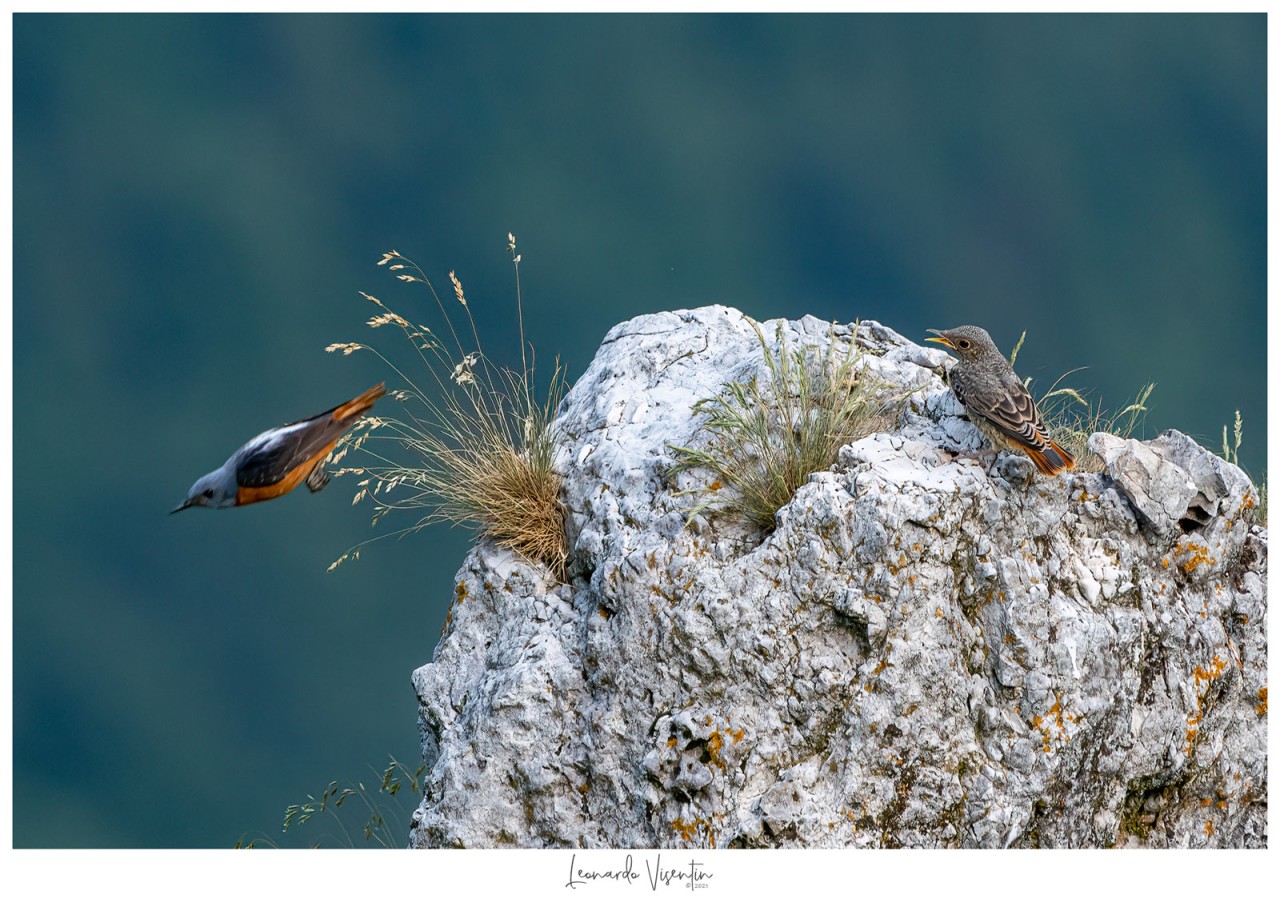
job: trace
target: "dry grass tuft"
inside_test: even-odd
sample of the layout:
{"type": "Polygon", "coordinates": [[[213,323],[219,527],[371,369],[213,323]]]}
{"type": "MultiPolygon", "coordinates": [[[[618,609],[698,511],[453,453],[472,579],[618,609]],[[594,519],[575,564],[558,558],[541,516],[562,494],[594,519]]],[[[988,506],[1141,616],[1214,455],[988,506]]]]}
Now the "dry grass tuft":
{"type": "Polygon", "coordinates": [[[1236,409],[1233,432],[1234,442],[1229,442],[1228,435],[1228,426],[1224,424],[1222,435],[1222,442],[1223,450],[1221,455],[1224,460],[1234,465],[1239,466],[1238,450],[1242,442],[1243,430],[1242,417],[1240,411],[1236,409]]]}
{"type": "MultiPolygon", "coordinates": [[[[1222,438],[1222,450],[1221,457],[1228,462],[1239,467],[1239,459],[1238,450],[1242,443],[1243,431],[1243,423],[1240,411],[1236,410],[1230,441],[1228,437],[1228,426],[1224,424],[1222,438]]],[[[1267,486],[1265,472],[1261,482],[1253,481],[1257,486],[1257,497],[1253,510],[1253,519],[1255,523],[1267,528],[1267,486]]]]}
{"type": "Polygon", "coordinates": [[[1076,458],[1076,471],[1095,473],[1105,470],[1103,459],[1088,449],[1088,439],[1094,432],[1103,431],[1125,439],[1131,438],[1144,422],[1148,409],[1147,402],[1156,384],[1150,382],[1139,391],[1133,402],[1116,412],[1108,412],[1098,403],[1093,403],[1078,391],[1067,387],[1055,387],[1038,400],[1038,405],[1052,438],[1076,458]]]}
{"type": "MultiPolygon", "coordinates": [[[[330,825],[327,830],[313,825],[308,829],[317,833],[310,846],[316,849],[328,845],[350,848],[358,846],[352,832],[362,833],[365,844],[391,848],[403,845],[402,831],[424,788],[426,767],[421,765],[413,772],[393,757],[389,757],[389,763],[381,773],[377,790],[367,788],[361,780],[344,787],[335,780],[329,782],[319,798],[309,794],[303,802],[291,804],[286,808],[281,832],[285,833],[313,821],[325,820],[330,825]]],[[[234,848],[282,848],[279,843],[264,834],[254,837],[244,834],[234,848]]]]}
{"type": "MultiPolygon", "coordinates": [[[[1125,439],[1131,438],[1144,422],[1148,409],[1147,402],[1156,385],[1150,382],[1140,390],[1132,403],[1114,413],[1104,412],[1100,404],[1094,404],[1078,391],[1068,387],[1057,387],[1062,380],[1074,372],[1068,372],[1058,379],[1053,388],[1037,401],[1052,438],[1076,457],[1076,470],[1094,474],[1104,470],[1103,459],[1088,450],[1087,443],[1091,433],[1103,431],[1125,439]]],[[[1221,458],[1232,464],[1239,466],[1238,450],[1242,443],[1243,425],[1241,413],[1236,409],[1234,424],[1223,426],[1221,458]]],[[[1253,512],[1253,521],[1267,527],[1267,486],[1265,475],[1257,489],[1257,497],[1253,512]]],[[[1024,331],[1011,357],[1011,365],[1026,335],[1024,331]]]]}
{"type": "Polygon", "coordinates": [[[884,398],[887,385],[871,377],[859,363],[856,331],[842,354],[832,333],[826,352],[819,354],[814,347],[787,348],[780,325],[776,334],[776,350],[771,350],[756,322],[751,322],[764,355],[764,377],[754,376],[744,383],[728,382],[717,395],[700,401],[694,408],[707,416],[703,426],[710,437],[703,448],[671,447],[679,460],[672,472],[706,468],[712,476],[707,487],[696,491],[707,495],[688,513],[690,518],[704,511],[740,513],[758,528],[772,529],[776,511],[786,504],[811,473],[830,468],[843,445],[887,428],[896,420],[902,397],[884,398]]]}
{"type": "MultiPolygon", "coordinates": [[[[1052,439],[1074,456],[1076,461],[1075,471],[1095,474],[1104,470],[1103,460],[1087,448],[1088,439],[1094,432],[1103,431],[1125,439],[1131,438],[1144,422],[1148,409],[1147,402],[1156,385],[1148,383],[1138,393],[1133,402],[1116,412],[1109,412],[1074,388],[1059,386],[1063,380],[1081,369],[1075,369],[1060,376],[1046,393],[1037,400],[1037,405],[1052,439]]],[[[1010,365],[1014,364],[1025,339],[1027,331],[1023,331],[1010,356],[1010,365]]],[[[1029,390],[1032,379],[1028,378],[1024,380],[1029,390]]]]}
{"type": "MultiPolygon", "coordinates": [[[[353,503],[367,501],[375,505],[374,524],[390,512],[406,510],[420,516],[415,523],[386,536],[402,536],[438,522],[474,527],[483,535],[549,568],[557,578],[563,578],[567,557],[563,510],[559,498],[561,480],[553,466],[554,440],[550,424],[566,388],[564,372],[557,362],[542,400],[536,398],[532,352],[526,348],[515,238],[508,234],[515,274],[522,367],[518,372],[492,364],[484,353],[463,286],[454,272],[449,273],[456,303],[465,311],[466,345],[445,305],[420,266],[395,251],[384,254],[378,265],[388,265],[399,281],[424,285],[441,313],[446,337],[401,316],[372,295],[360,293],[379,310],[366,323],[371,328],[392,326],[400,330],[424,366],[426,374],[411,376],[382,352],[364,343],[335,343],[326,350],[347,355],[360,349],[374,353],[400,377],[406,386],[390,394],[401,403],[402,417],[365,416],[333,457],[337,463],[351,450],[371,459],[361,466],[340,469],[336,474],[361,476],[353,503]],[[408,464],[390,458],[386,444],[409,452],[414,461],[408,464]]],[[[367,540],[344,553],[329,569],[358,557],[367,540]]]]}

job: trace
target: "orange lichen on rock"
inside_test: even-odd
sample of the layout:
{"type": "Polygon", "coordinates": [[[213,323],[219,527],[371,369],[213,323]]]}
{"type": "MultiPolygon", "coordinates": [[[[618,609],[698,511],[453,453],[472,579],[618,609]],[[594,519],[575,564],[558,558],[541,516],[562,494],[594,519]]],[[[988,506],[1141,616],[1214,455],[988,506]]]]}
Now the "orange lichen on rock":
{"type": "Polygon", "coordinates": [[[1192,573],[1200,564],[1216,565],[1218,560],[1211,556],[1207,546],[1192,543],[1184,548],[1179,548],[1179,552],[1184,553],[1188,556],[1187,560],[1181,563],[1182,569],[1188,574],[1192,573]]]}
{"type": "Polygon", "coordinates": [[[1052,748],[1052,738],[1056,736],[1066,742],[1070,742],[1071,738],[1066,732],[1065,724],[1078,722],[1078,716],[1065,713],[1061,703],[1061,694],[1055,695],[1055,701],[1044,716],[1038,715],[1033,716],[1032,722],[1041,732],[1044,752],[1049,753],[1052,748]],[[1050,723],[1056,728],[1056,735],[1050,728],[1050,723]]]}
{"type": "Polygon", "coordinates": [[[726,767],[726,763],[720,754],[724,744],[724,738],[718,729],[708,737],[705,749],[709,759],[709,763],[717,766],[723,771],[726,767]]]}
{"type": "Polygon", "coordinates": [[[1193,672],[1193,677],[1196,683],[1197,689],[1201,685],[1212,681],[1220,677],[1226,668],[1226,662],[1221,659],[1216,653],[1212,660],[1207,667],[1203,666],[1196,666],[1193,672]]]}
{"type": "Polygon", "coordinates": [[[692,842],[696,841],[700,832],[705,833],[708,846],[712,848],[716,848],[716,841],[711,829],[711,822],[704,818],[696,818],[689,822],[685,822],[683,817],[677,817],[671,824],[673,830],[686,842],[692,842]]]}
{"type": "Polygon", "coordinates": [[[1192,754],[1194,747],[1194,742],[1198,733],[1199,724],[1202,716],[1197,712],[1188,717],[1188,721],[1185,739],[1186,745],[1184,749],[1185,754],[1189,756],[1192,754]]]}
{"type": "Polygon", "coordinates": [[[1207,685],[1221,676],[1228,666],[1216,653],[1208,666],[1201,666],[1197,665],[1192,674],[1196,691],[1196,711],[1189,716],[1187,725],[1185,753],[1190,756],[1194,750],[1195,740],[1198,734],[1199,726],[1204,714],[1202,685],[1207,685]]]}

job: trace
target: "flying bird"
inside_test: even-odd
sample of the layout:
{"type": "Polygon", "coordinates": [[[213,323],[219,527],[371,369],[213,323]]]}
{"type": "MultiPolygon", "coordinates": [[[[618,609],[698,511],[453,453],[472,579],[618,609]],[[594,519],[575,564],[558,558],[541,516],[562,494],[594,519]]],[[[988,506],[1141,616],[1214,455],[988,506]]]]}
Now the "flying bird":
{"type": "Polygon", "coordinates": [[[304,480],[311,492],[318,492],[328,483],[329,477],[324,468],[324,461],[339,440],[386,392],[384,383],[380,383],[355,398],[323,413],[265,431],[242,446],[219,468],[203,476],[192,485],[184,502],[172,510],[170,514],[195,506],[222,508],[245,505],[276,498],[289,492],[304,480]]]}
{"type": "Polygon", "coordinates": [[[936,336],[925,340],[943,344],[956,352],[960,359],[947,374],[947,381],[972,421],[991,443],[995,450],[1017,450],[1028,455],[1041,473],[1052,476],[1075,466],[1074,457],[1050,438],[1033,398],[984,329],[974,326],[962,326],[947,331],[927,330],[936,336]]]}

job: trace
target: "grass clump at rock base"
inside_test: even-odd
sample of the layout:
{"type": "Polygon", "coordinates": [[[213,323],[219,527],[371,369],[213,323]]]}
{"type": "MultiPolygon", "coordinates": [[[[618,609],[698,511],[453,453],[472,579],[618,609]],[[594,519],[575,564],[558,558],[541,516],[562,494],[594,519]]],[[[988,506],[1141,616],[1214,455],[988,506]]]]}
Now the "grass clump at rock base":
{"type": "MultiPolygon", "coordinates": [[[[330,845],[346,848],[359,847],[354,834],[360,834],[366,847],[403,848],[410,815],[422,795],[426,768],[422,765],[412,772],[403,764],[391,756],[376,790],[368,788],[362,781],[345,786],[334,780],[329,783],[319,798],[309,794],[303,802],[291,804],[286,809],[281,832],[287,833],[314,820],[328,822],[328,828],[313,826],[309,830],[318,831],[309,844],[312,849],[330,845]]],[[[263,834],[250,837],[247,833],[237,842],[235,849],[282,848],[279,843],[263,834]]]]}
{"type": "Polygon", "coordinates": [[[764,370],[746,381],[725,383],[717,395],[697,402],[694,410],[706,416],[702,426],[709,438],[701,448],[671,447],[678,460],[673,473],[704,468],[713,476],[706,486],[695,491],[706,494],[689,513],[690,518],[704,511],[741,514],[755,526],[767,530],[773,527],[775,513],[786,504],[811,473],[831,468],[841,446],[887,428],[896,418],[901,398],[885,399],[887,385],[871,376],[860,363],[857,327],[842,351],[832,328],[825,352],[809,345],[788,349],[781,325],[776,330],[775,348],[770,347],[756,322],[750,321],[762,349],[764,370]]]}

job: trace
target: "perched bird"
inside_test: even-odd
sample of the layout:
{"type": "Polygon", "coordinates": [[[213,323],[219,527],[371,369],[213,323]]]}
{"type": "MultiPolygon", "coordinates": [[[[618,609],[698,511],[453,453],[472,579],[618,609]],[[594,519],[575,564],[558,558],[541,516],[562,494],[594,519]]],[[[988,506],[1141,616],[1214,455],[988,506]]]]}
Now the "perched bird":
{"type": "Polygon", "coordinates": [[[954,350],[960,358],[947,375],[948,383],[975,425],[988,439],[996,450],[1018,450],[1029,456],[1041,473],[1051,476],[1075,466],[1073,456],[1051,439],[1031,395],[984,329],[974,326],[962,326],[947,331],[927,330],[936,336],[925,339],[940,343],[954,350]]]}
{"type": "Polygon", "coordinates": [[[221,508],[245,505],[282,496],[304,481],[313,493],[323,489],[329,479],[322,463],[338,441],[386,392],[384,384],[380,383],[356,398],[318,415],[268,430],[255,437],[239,449],[219,468],[198,479],[189,490],[187,499],[169,514],[194,506],[221,508]]]}

